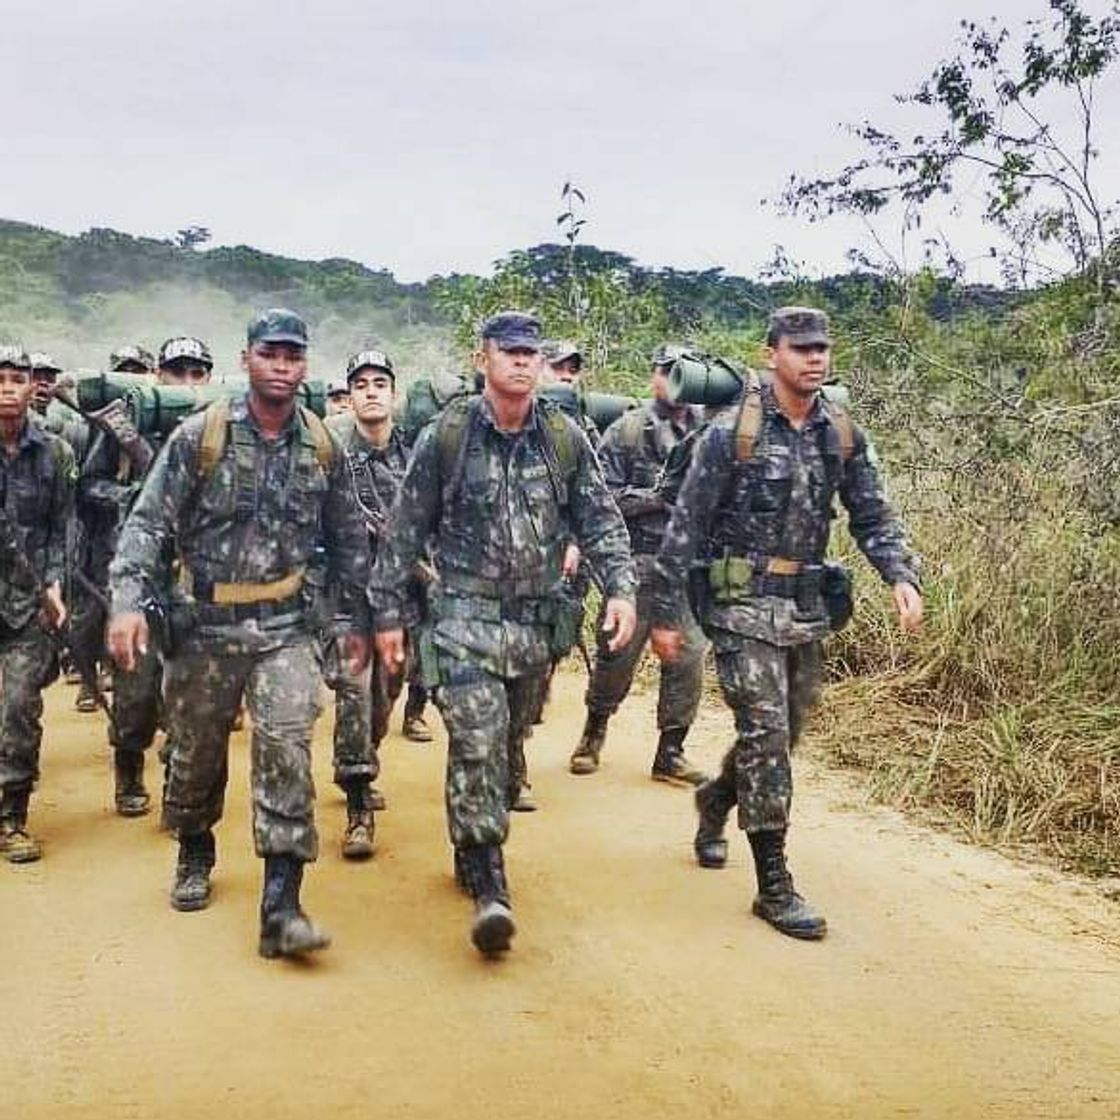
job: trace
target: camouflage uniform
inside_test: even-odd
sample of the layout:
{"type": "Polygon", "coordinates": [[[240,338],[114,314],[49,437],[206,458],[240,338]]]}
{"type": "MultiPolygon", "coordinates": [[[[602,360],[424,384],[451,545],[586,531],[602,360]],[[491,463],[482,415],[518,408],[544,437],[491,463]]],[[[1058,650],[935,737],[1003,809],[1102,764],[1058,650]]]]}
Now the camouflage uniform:
{"type": "Polygon", "coordinates": [[[524,428],[514,433],[498,430],[489,401],[484,396],[459,405],[467,411],[464,433],[449,473],[440,436],[448,413],[424,430],[418,440],[395,507],[390,532],[375,569],[375,592],[381,591],[377,630],[390,630],[402,624],[399,601],[414,563],[430,536],[440,583],[431,600],[431,638],[439,683],[435,695],[450,736],[446,791],[449,832],[455,849],[501,845],[507,836],[510,787],[507,757],[517,754],[536,712],[551,662],[550,633],[565,541],[575,538],[610,596],[633,597],[635,581],[622,519],[606,487],[591,447],[575,423],[564,419],[576,455],[571,478],[555,479],[555,453],[541,406],[535,405],[524,428]],[[558,502],[554,485],[561,487],[563,502],[558,502]]]}
{"type": "MultiPolygon", "coordinates": [[[[589,725],[572,761],[573,772],[590,772],[596,764],[606,724],[628,694],[651,627],[654,560],[671,511],[655,487],[662,467],[674,448],[700,425],[697,410],[655,399],[623,415],[605,433],[598,451],[604,475],[626,522],[640,582],[637,600],[638,627],[630,644],[612,654],[600,636],[585,698],[589,725]]],[[[686,641],[678,659],[661,667],[657,720],[663,743],[654,762],[655,777],[670,770],[669,755],[678,756],[685,734],[695,718],[701,694],[705,641],[697,626],[690,618],[685,630],[686,641]]]]}
{"type": "Polygon", "coordinates": [[[280,599],[224,606],[214,601],[220,587],[271,583],[291,577],[314,564],[322,548],[342,594],[343,613],[360,632],[369,626],[364,587],[369,572],[365,528],[350,499],[342,455],[335,454],[329,475],[317,461],[307,422],[296,412],[279,440],[264,439],[243,397],[230,403],[227,441],[212,470],[202,475],[200,455],[206,412],[187,418],[169,438],[126,522],[110,572],[114,613],[136,612],[152,589],[161,587],[167,576],[167,550],[174,541],[181,563],[189,601],[173,603],[173,616],[184,617],[189,609],[193,625],[178,627],[164,682],[172,753],[163,824],[183,835],[207,831],[221,818],[227,773],[228,736],[244,690],[253,725],[251,762],[255,845],[259,856],[288,855],[305,862],[317,856],[310,760],[311,729],[319,710],[320,675],[305,593],[297,588],[280,599]]]}
{"type": "Polygon", "coordinates": [[[0,501],[8,543],[30,562],[27,568],[13,555],[0,555],[0,836],[0,844],[12,859],[33,859],[38,857],[38,845],[31,841],[19,847],[12,840],[13,829],[23,833],[30,790],[38,778],[43,706],[41,692],[57,676],[57,649],[54,637],[45,629],[39,617],[41,588],[64,580],[66,534],[73,503],[74,461],[69,445],[34,422],[25,421],[14,459],[0,452],[0,501]]]}
{"type": "MultiPolygon", "coordinates": [[[[336,713],[334,737],[334,775],[336,783],[345,788],[349,779],[360,778],[375,782],[380,772],[379,745],[387,733],[391,712],[409,673],[389,674],[377,659],[356,679],[340,665],[337,655],[330,656],[326,682],[336,693],[336,713]]],[[[407,466],[409,451],[402,434],[394,427],[385,448],[374,448],[364,437],[352,413],[332,418],[330,427],[339,440],[346,458],[348,478],[360,509],[365,513],[370,534],[371,557],[375,557],[379,538],[384,534],[388,517],[407,466]]],[[[418,619],[418,593],[413,586],[406,602],[406,624],[410,629],[418,619]]]]}
{"type": "MultiPolygon", "coordinates": [[[[772,386],[763,383],[757,399],[759,426],[748,457],[739,456],[740,409],[729,409],[714,420],[698,441],[658,557],[654,625],[680,627],[688,618],[687,588],[691,582],[703,627],[713,644],[721,690],[735,717],[737,737],[717,777],[696,791],[701,823],[694,844],[702,866],[721,866],[727,857],[722,825],[731,808],[738,807],[738,822],[751,841],[760,888],[754,911],[792,937],[823,937],[825,924],[794,890],[785,863],[784,846],[792,795],[790,753],[819,689],[822,638],[831,630],[823,596],[824,562],[837,494],[848,511],[851,535],[887,584],[918,584],[918,560],[887,501],[872,449],[864,433],[818,394],[801,427],[794,427],[778,406],[772,386]]],[[[803,347],[827,347],[827,321],[819,311],[794,308],[773,313],[803,347]]]]}

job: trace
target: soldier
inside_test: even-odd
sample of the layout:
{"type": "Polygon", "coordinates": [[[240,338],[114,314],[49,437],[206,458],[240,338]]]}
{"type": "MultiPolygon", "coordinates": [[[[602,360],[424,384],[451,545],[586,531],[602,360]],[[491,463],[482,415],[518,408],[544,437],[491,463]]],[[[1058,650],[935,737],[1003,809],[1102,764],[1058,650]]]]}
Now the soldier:
{"type": "Polygon", "coordinates": [[[30,792],[38,778],[43,706],[41,691],[58,675],[57,650],[52,632],[65,623],[66,611],[62,598],[67,524],[71,512],[75,471],[72,452],[64,440],[27,419],[34,390],[29,357],[18,346],[0,346],[0,685],[0,850],[12,864],[39,860],[42,845],[26,830],[30,792]]]}
{"type": "Polygon", "coordinates": [[[196,337],[180,336],[167,339],[160,348],[158,362],[158,382],[163,385],[175,385],[198,386],[210,383],[213,367],[213,360],[207,344],[196,337]]]}
{"type": "Polygon", "coordinates": [[[343,380],[336,380],[329,383],[326,393],[327,403],[327,416],[332,416],[349,413],[352,409],[350,391],[347,382],[343,380]]]}
{"type": "Polygon", "coordinates": [[[295,312],[273,308],[250,321],[242,364],[250,380],[247,394],[235,400],[222,399],[184,420],[169,438],[127,520],[111,570],[113,613],[108,636],[112,654],[129,671],[151,643],[144,603],[168,582],[169,548],[175,551],[182,570],[172,595],[165,691],[172,756],[163,814],[164,826],[178,833],[179,855],[170,904],[177,910],[197,910],[208,905],[215,850],[213,828],[221,818],[227,771],[228,736],[243,692],[252,718],[251,775],[256,851],[265,860],[259,951],[264,957],[295,956],[327,946],[330,938],[301,911],[300,893],[304,864],[317,856],[310,757],[312,727],[319,710],[321,681],[305,583],[310,567],[321,562],[339,590],[341,611],[352,623],[345,644],[356,674],[368,657],[368,551],[365,528],[351,500],[344,459],[322,422],[295,401],[307,369],[307,327],[295,312]]]}
{"type": "Polygon", "coordinates": [[[771,314],[767,342],[770,381],[747,390],[739,407],[723,412],[700,437],[658,556],[653,645],[660,657],[671,659],[679,652],[687,620],[686,587],[697,563],[704,563],[698,592],[701,621],[714,646],[721,690],[736,719],[737,737],[717,776],[696,790],[699,825],[693,846],[702,867],[723,867],[728,851],[723,831],[727,815],[737,804],[739,825],[748,835],[759,887],[752,911],[786,935],[812,940],[825,936],[826,920],[795,890],[784,855],[792,791],[790,753],[819,690],[822,638],[830,631],[830,615],[843,612],[846,583],[825,560],[835,494],[846,507],[855,541],[891,589],[903,628],[916,628],[922,616],[917,557],[908,546],[902,526],[887,503],[869,440],[842,408],[822,398],[820,389],[829,368],[830,345],[826,315],[811,308],[785,307],[771,314]]]}
{"type": "MultiPolygon", "coordinates": [[[[621,650],[611,651],[600,641],[585,698],[587,713],[584,729],[568,765],[572,774],[587,775],[597,771],[609,721],[628,693],[652,624],[653,567],[671,509],[656,489],[657,478],[672,449],[700,425],[699,413],[690,406],[673,405],[668,396],[668,372],[681,349],[663,344],[651,357],[651,400],[621,416],[606,432],[598,450],[605,477],[625,518],[639,578],[638,621],[635,640],[621,650]]],[[[704,638],[693,620],[688,620],[681,656],[661,668],[657,718],[659,738],[650,769],[653,780],[688,786],[698,785],[706,776],[687,759],[682,746],[698,709],[702,685],[704,638]]]]}
{"type": "Polygon", "coordinates": [[[549,344],[544,354],[547,360],[547,377],[549,381],[579,387],[583,370],[583,358],[582,351],[576,343],[569,340],[558,340],[549,344]]]}
{"type": "MultiPolygon", "coordinates": [[[[399,430],[394,425],[395,375],[390,357],[380,350],[366,350],[352,356],[347,365],[347,394],[354,408],[330,418],[330,427],[343,448],[353,495],[369,531],[371,554],[374,558],[387,527],[389,514],[406,469],[409,451],[399,430]]],[[[347,797],[347,827],[342,843],[342,855],[349,859],[365,859],[373,854],[374,824],[373,811],[386,808],[385,796],[372,785],[380,773],[379,746],[387,732],[392,708],[401,691],[404,673],[390,674],[378,659],[357,678],[348,675],[340,664],[334,641],[327,641],[326,680],[337,696],[334,735],[334,778],[347,797]]],[[[416,588],[409,589],[407,625],[411,628],[419,618],[416,588]]]]}
{"type": "Polygon", "coordinates": [[[30,356],[33,391],[31,407],[36,414],[45,419],[54,401],[53,390],[62,367],[58,365],[50,355],[44,352],[33,352],[30,356]]]}
{"type": "Polygon", "coordinates": [[[475,366],[484,375],[483,395],[454,401],[418,437],[373,577],[378,651],[391,669],[400,669],[406,656],[400,605],[414,565],[430,539],[439,582],[430,602],[431,620],[420,648],[426,678],[439,681],[434,694],[450,736],[445,797],[458,881],[476,902],[471,940],[484,955],[508,950],[514,928],[502,850],[508,831],[509,789],[508,757],[529,731],[557,640],[567,640],[555,629],[557,592],[566,542],[574,537],[595,570],[607,599],[603,625],[616,649],[627,643],[633,630],[635,581],[623,522],[606,487],[592,449],[573,420],[534,401],[540,370],[541,329],[537,319],[517,311],[495,315],[484,324],[475,366]]]}
{"type": "Polygon", "coordinates": [[[156,364],[152,354],[142,346],[128,344],[112,351],[110,355],[110,372],[118,372],[150,375],[154,372],[156,364]]]}

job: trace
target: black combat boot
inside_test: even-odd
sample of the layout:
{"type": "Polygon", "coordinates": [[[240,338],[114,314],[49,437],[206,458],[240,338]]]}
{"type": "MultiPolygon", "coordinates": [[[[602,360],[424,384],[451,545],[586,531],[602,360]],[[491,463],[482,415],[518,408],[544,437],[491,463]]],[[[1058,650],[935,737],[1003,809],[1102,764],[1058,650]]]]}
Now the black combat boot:
{"type": "Polygon", "coordinates": [[[427,692],[424,688],[410,683],[403,714],[402,732],[405,738],[414,742],[424,743],[432,741],[433,735],[424,718],[423,714],[427,701],[427,692]]]}
{"type": "Polygon", "coordinates": [[[508,950],[516,929],[513,919],[507,882],[505,876],[502,848],[498,844],[457,848],[457,871],[461,871],[467,892],[475,901],[475,915],[471,931],[472,944],[485,956],[493,956],[508,950]]]}
{"type": "Polygon", "coordinates": [[[142,751],[118,749],[114,751],[115,801],[116,812],[123,817],[138,817],[149,813],[150,797],[143,783],[144,755],[142,751]]]}
{"type": "Polygon", "coordinates": [[[827,931],[827,922],[795,889],[785,859],[785,831],[765,831],[749,834],[749,840],[755,864],[759,891],[753,902],[752,911],[782,933],[795,938],[814,940],[823,938],[827,931]]]}
{"type": "Polygon", "coordinates": [[[10,863],[26,863],[38,861],[43,853],[41,843],[26,830],[31,783],[15,786],[10,786],[0,792],[0,851],[10,863]]]}
{"type": "Polygon", "coordinates": [[[698,786],[707,781],[707,775],[691,764],[684,753],[683,742],[689,731],[688,727],[664,728],[660,734],[657,748],[651,769],[651,777],[655,780],[679,785],[698,786]]]}
{"type": "Polygon", "coordinates": [[[697,830],[694,839],[694,849],[698,864],[702,867],[717,869],[725,866],[728,854],[728,845],[723,833],[727,817],[736,803],[736,793],[733,785],[729,786],[725,775],[721,774],[714,779],[705,782],[696,789],[694,799],[699,818],[697,830]]]}
{"type": "Polygon", "coordinates": [[[264,878],[261,908],[261,930],[259,946],[260,955],[269,959],[280,957],[297,958],[308,952],[323,949],[330,945],[330,936],[311,921],[300,907],[300,893],[304,863],[293,855],[271,855],[265,857],[264,878]]]}
{"type": "Polygon", "coordinates": [[[351,860],[364,860],[373,856],[375,826],[374,821],[371,783],[364,776],[346,779],[344,786],[347,802],[347,828],[341,844],[341,851],[344,858],[351,860]]]}
{"type": "Polygon", "coordinates": [[[206,908],[209,904],[211,894],[210,875],[215,863],[215,841],[212,831],[207,830],[197,833],[179,835],[179,852],[175,880],[170,893],[171,906],[178,911],[194,911],[206,908]]]}
{"type": "Polygon", "coordinates": [[[585,775],[594,773],[598,768],[600,755],[604,745],[610,714],[595,712],[588,710],[580,741],[570,759],[569,769],[572,774],[585,775]]]}

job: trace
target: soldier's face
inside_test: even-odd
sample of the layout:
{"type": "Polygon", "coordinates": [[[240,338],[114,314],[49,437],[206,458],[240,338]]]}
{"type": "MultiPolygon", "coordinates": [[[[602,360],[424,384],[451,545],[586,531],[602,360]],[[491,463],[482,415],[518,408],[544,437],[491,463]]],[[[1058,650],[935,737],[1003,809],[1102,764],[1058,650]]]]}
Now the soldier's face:
{"type": "Polygon", "coordinates": [[[379,423],[390,417],[394,398],[394,381],[387,373],[368,366],[354,375],[350,381],[350,397],[354,413],[359,420],[366,423],[379,423]]]}
{"type": "Polygon", "coordinates": [[[346,393],[335,393],[327,395],[326,410],[328,415],[337,415],[346,412],[352,411],[352,401],[350,395],[346,393]]]}
{"type": "Polygon", "coordinates": [[[46,369],[32,370],[32,382],[33,386],[32,405],[38,412],[45,412],[50,402],[57,377],[55,371],[46,369]]]}
{"type": "Polygon", "coordinates": [[[487,388],[501,396],[508,397],[525,397],[532,393],[535,388],[540,375],[542,359],[538,352],[527,348],[501,349],[493,339],[488,339],[476,357],[477,368],[484,376],[487,388]]]}
{"type": "Polygon", "coordinates": [[[830,347],[826,344],[801,345],[792,343],[788,336],[782,336],[774,347],[767,348],[768,365],[773,374],[775,382],[797,396],[810,396],[819,390],[830,369],[830,347]]]}
{"type": "Polygon", "coordinates": [[[551,379],[555,382],[572,385],[578,384],[582,372],[580,363],[577,358],[573,357],[557,363],[550,363],[551,379]]]}
{"type": "Polygon", "coordinates": [[[668,376],[669,366],[653,365],[651,374],[650,389],[652,397],[656,400],[669,400],[669,380],[668,376]]]}
{"type": "Polygon", "coordinates": [[[7,366],[0,366],[0,420],[10,421],[22,419],[28,411],[34,390],[34,386],[29,371],[7,366]]]}
{"type": "Polygon", "coordinates": [[[307,368],[306,348],[292,343],[255,342],[242,353],[242,365],[249,379],[251,388],[266,402],[282,404],[293,400],[306,376],[307,368]]]}
{"type": "Polygon", "coordinates": [[[160,384],[171,385],[200,385],[209,382],[211,377],[211,370],[201,363],[188,360],[175,360],[168,364],[160,367],[158,378],[160,384]]]}

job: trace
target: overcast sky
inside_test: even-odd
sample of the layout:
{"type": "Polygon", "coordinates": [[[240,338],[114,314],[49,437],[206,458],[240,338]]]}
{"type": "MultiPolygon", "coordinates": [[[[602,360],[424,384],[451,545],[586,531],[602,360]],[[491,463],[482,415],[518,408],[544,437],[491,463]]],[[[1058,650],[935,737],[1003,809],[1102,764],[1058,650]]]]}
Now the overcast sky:
{"type": "MultiPolygon", "coordinates": [[[[217,244],[244,244],[304,258],[351,257],[410,281],[452,271],[488,271],[492,261],[515,248],[555,239],[560,187],[569,176],[590,196],[585,240],[629,254],[646,264],[754,273],[779,241],[815,270],[843,269],[843,249],[866,239],[858,224],[840,221],[811,227],[760,207],[792,172],[828,172],[859,153],[842,122],[899,120],[890,95],[912,88],[953,46],[958,19],[992,14],[1015,24],[1046,9],[1044,0],[803,0],[786,4],[748,0],[615,0],[608,2],[373,0],[94,0],[65,4],[4,3],[1,215],[75,233],[96,225],[165,238],[187,223],[209,226],[217,244]]],[[[992,240],[974,221],[945,222],[963,255],[978,256],[992,240]]],[[[1102,90],[1099,108],[1106,143],[1120,118],[1120,89],[1114,76],[1102,90]]],[[[1120,164],[1114,159],[1100,169],[1112,197],[1120,196],[1120,164]]]]}

